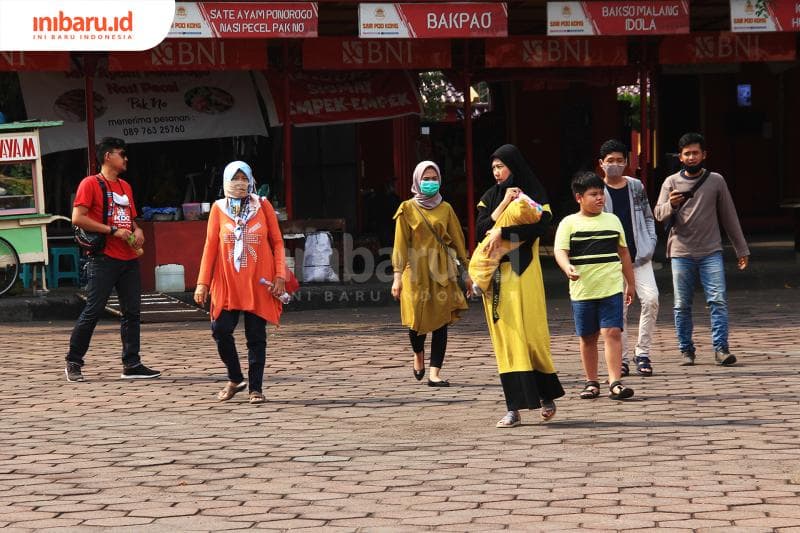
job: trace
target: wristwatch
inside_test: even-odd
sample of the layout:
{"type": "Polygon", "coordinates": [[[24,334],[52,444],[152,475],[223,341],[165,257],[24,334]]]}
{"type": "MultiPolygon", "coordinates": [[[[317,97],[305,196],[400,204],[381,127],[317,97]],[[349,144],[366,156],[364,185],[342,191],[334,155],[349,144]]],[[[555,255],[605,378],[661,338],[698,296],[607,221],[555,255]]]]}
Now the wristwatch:
{"type": "Polygon", "coordinates": [[[113,235],[112,236],[116,233],[119,228],[113,225],[111,225],[109,235],[113,235]]]}

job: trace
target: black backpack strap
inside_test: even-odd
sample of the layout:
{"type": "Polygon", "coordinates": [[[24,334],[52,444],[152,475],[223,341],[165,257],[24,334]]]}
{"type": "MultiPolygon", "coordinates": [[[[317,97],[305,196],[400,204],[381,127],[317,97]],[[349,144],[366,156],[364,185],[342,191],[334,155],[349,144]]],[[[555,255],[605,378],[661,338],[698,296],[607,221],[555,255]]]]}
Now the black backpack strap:
{"type": "Polygon", "coordinates": [[[105,184],[105,180],[101,178],[100,174],[95,176],[102,192],[102,196],[104,203],[102,211],[103,213],[103,224],[107,224],[108,219],[112,214],[113,204],[109,201],[112,197],[112,193],[108,190],[105,184]]]}

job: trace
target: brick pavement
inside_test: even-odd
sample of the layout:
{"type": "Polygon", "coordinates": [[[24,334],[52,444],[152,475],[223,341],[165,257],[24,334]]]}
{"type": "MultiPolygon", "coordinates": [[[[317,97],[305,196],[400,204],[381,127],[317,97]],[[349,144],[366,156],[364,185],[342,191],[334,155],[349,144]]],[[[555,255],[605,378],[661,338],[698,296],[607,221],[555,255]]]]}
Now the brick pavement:
{"type": "Polygon", "coordinates": [[[728,370],[711,365],[707,312],[697,304],[698,366],[679,367],[666,295],[656,338],[655,377],[626,379],[637,390],[633,402],[576,399],[581,383],[576,340],[572,332],[567,300],[549,302],[554,356],[568,395],[559,402],[557,419],[543,425],[535,412],[523,413],[524,426],[507,431],[493,428],[505,410],[481,310],[477,304],[451,334],[444,374],[454,383],[450,389],[431,389],[413,380],[406,332],[399,326],[397,308],[350,309],[291,313],[280,330],[270,329],[265,405],[251,407],[243,394],[224,404],[214,400],[225,379],[205,323],[148,325],[143,330],[144,361],[164,371],[164,378],[149,383],[119,381],[117,328],[110,322],[99,325],[85,368],[87,383],[66,384],[62,364],[71,323],[1,324],[0,348],[6,367],[0,406],[0,526],[6,531],[227,531],[247,528],[340,531],[622,530],[717,531],[800,531],[800,423],[797,404],[800,313],[796,289],[732,293],[732,348],[743,364],[728,370]]]}

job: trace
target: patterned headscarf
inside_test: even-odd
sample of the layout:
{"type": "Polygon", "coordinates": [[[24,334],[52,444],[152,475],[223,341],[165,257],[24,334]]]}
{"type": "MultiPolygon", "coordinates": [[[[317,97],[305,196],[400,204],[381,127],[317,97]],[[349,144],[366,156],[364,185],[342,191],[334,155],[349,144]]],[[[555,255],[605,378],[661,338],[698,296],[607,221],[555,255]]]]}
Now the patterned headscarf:
{"type": "Polygon", "coordinates": [[[257,212],[260,206],[260,200],[255,194],[255,180],[250,166],[242,161],[233,161],[226,166],[223,172],[223,187],[225,198],[220,202],[224,202],[223,210],[234,222],[233,234],[234,238],[233,262],[236,272],[240,270],[242,259],[245,249],[243,237],[247,221],[257,212]],[[246,192],[242,190],[237,190],[232,181],[233,177],[239,171],[243,172],[248,178],[248,184],[246,192]]]}
{"type": "Polygon", "coordinates": [[[438,175],[441,187],[442,176],[439,168],[434,162],[426,160],[418,163],[413,173],[413,182],[411,190],[417,203],[422,207],[426,209],[432,209],[439,205],[443,199],[439,192],[433,196],[427,196],[421,193],[420,184],[425,170],[432,167],[438,175]]]}

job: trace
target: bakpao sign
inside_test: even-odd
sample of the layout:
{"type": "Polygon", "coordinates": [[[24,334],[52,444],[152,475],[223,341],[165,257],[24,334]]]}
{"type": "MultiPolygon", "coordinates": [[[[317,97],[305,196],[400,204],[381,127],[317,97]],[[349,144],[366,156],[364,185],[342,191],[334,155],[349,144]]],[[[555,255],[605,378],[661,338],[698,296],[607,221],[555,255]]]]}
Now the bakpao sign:
{"type": "Polygon", "coordinates": [[[444,2],[442,3],[363,3],[359,5],[359,37],[364,38],[458,38],[505,37],[508,33],[507,27],[508,23],[507,7],[504,2],[480,3],[444,2]]]}
{"type": "Polygon", "coordinates": [[[89,0],[60,0],[56,2],[44,0],[1,0],[0,5],[0,50],[31,51],[137,51],[151,48],[161,42],[167,34],[174,12],[174,0],[105,0],[101,2],[89,0]]]}

